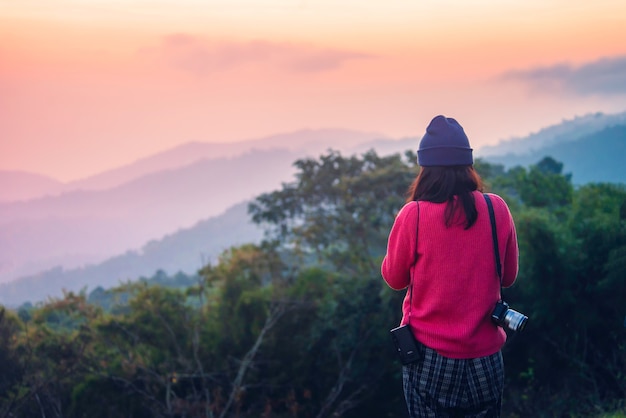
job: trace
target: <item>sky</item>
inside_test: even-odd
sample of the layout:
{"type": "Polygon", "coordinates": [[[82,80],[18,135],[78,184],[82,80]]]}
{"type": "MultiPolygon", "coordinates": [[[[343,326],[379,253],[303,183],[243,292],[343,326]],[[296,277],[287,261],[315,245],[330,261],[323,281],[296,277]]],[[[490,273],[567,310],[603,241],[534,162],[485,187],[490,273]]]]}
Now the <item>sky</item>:
{"type": "Polygon", "coordinates": [[[456,118],[464,127],[475,149],[514,137],[522,137],[563,120],[597,112],[614,113],[626,111],[626,3],[622,0],[495,0],[150,0],[0,0],[0,170],[19,170],[43,174],[61,181],[77,180],[191,141],[222,142],[246,140],[303,129],[340,128],[379,133],[394,138],[421,137],[429,121],[438,114],[456,118]]]}

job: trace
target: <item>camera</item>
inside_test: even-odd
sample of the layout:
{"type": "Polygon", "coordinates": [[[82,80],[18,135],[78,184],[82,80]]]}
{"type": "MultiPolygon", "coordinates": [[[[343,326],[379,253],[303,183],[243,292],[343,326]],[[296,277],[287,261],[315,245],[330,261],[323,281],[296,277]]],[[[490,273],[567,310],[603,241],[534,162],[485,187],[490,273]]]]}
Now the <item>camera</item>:
{"type": "Polygon", "coordinates": [[[421,359],[422,355],[421,345],[414,337],[410,328],[407,324],[402,326],[395,328],[390,331],[391,337],[400,360],[403,365],[406,365],[412,363],[421,359]]]}
{"type": "Polygon", "coordinates": [[[503,301],[498,301],[491,315],[492,320],[495,324],[504,328],[507,328],[512,331],[522,331],[525,327],[528,320],[528,317],[521,313],[509,308],[509,305],[503,301]]]}

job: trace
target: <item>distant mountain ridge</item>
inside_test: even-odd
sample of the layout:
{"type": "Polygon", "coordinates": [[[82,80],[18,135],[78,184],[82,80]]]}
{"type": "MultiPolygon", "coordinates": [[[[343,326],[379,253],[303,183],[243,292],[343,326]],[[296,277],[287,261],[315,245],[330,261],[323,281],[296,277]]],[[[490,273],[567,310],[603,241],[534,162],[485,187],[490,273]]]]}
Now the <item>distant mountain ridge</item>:
{"type": "Polygon", "coordinates": [[[236,158],[199,161],[183,168],[152,173],[115,188],[99,191],[75,191],[57,196],[26,201],[0,204],[0,283],[60,265],[66,268],[78,267],[86,262],[95,263],[117,254],[140,247],[148,241],[190,226],[203,219],[218,215],[236,202],[252,198],[262,192],[274,190],[294,174],[293,162],[298,155],[285,150],[251,152],[236,158]]]}
{"type": "MultiPolygon", "coordinates": [[[[375,140],[386,141],[380,134],[337,129],[307,130],[270,136],[260,139],[227,144],[189,143],[141,160],[135,164],[78,182],[62,185],[66,191],[55,195],[36,189],[47,196],[9,202],[0,202],[0,278],[1,283],[59,266],[66,269],[101,262],[114,255],[138,248],[148,241],[190,226],[199,221],[218,214],[231,205],[278,187],[293,176],[295,160],[306,156],[317,157],[331,148],[346,151],[375,140]],[[223,155],[218,158],[206,158],[206,155],[223,155]],[[119,181],[125,182],[109,187],[119,181]]],[[[58,192],[59,182],[49,182],[58,192]]],[[[25,179],[30,173],[20,173],[25,179]]]]}
{"type": "Polygon", "coordinates": [[[476,153],[480,156],[487,157],[492,156],[515,155],[520,155],[532,153],[551,146],[570,142],[603,130],[608,127],[626,124],[626,112],[611,114],[595,113],[577,117],[570,120],[563,120],[560,124],[556,124],[542,129],[523,138],[513,138],[501,141],[497,145],[481,147],[476,153]]]}
{"type": "Polygon", "coordinates": [[[537,163],[545,156],[549,156],[562,163],[564,172],[572,174],[572,183],[577,184],[583,184],[593,182],[626,183],[626,165],[624,161],[626,154],[626,120],[623,124],[610,126],[590,134],[584,134],[566,142],[560,142],[538,149],[529,151],[522,154],[515,154],[511,153],[503,155],[485,157],[486,161],[501,164],[507,167],[518,166],[526,166],[537,163]]]}
{"type": "Polygon", "coordinates": [[[233,158],[248,153],[252,150],[268,151],[275,149],[281,149],[296,153],[308,154],[322,152],[331,145],[346,149],[362,142],[376,138],[384,138],[382,134],[361,132],[342,129],[320,129],[314,130],[306,129],[293,132],[277,134],[261,138],[228,143],[210,142],[189,142],[139,160],[131,164],[80,180],[68,183],[66,188],[75,189],[100,190],[117,186],[147,174],[164,170],[169,170],[188,165],[204,159],[214,159],[233,158]]]}
{"type": "Polygon", "coordinates": [[[27,200],[37,197],[42,197],[48,195],[56,195],[60,193],[64,190],[64,184],[52,178],[39,174],[21,171],[5,170],[0,170],[0,203],[27,200]]]}
{"type": "Polygon", "coordinates": [[[234,158],[249,152],[253,149],[264,151],[280,149],[303,155],[316,156],[331,147],[343,151],[351,149],[359,144],[376,139],[389,139],[382,134],[340,129],[305,129],[297,131],[273,135],[260,138],[228,143],[212,142],[190,142],[140,159],[132,163],[79,180],[63,183],[51,178],[38,174],[16,171],[0,171],[0,203],[32,199],[80,190],[104,190],[116,187],[149,174],[165,170],[172,170],[192,164],[200,160],[234,158]]]}
{"type": "Polygon", "coordinates": [[[51,297],[61,297],[63,290],[76,292],[86,287],[89,291],[99,286],[106,288],[117,286],[121,282],[151,276],[159,269],[171,275],[180,272],[192,274],[208,263],[215,264],[219,255],[231,246],[259,242],[263,235],[262,229],[251,222],[247,214],[247,202],[242,202],[230,208],[220,215],[201,221],[189,228],[182,229],[157,240],[152,240],[144,245],[140,250],[127,251],[96,264],[88,264],[82,267],[69,269],[58,266],[8,283],[0,284],[0,304],[16,307],[28,301],[35,303],[51,297]]]}
{"type": "MultiPolygon", "coordinates": [[[[416,150],[419,138],[392,139],[367,135],[361,143],[358,134],[344,143],[336,130],[326,138],[333,144],[320,141],[309,151],[294,145],[295,151],[279,147],[281,141],[289,141],[289,134],[275,136],[261,148],[236,156],[212,159],[192,158],[201,155],[205,144],[189,143],[155,158],[154,163],[134,172],[124,184],[101,190],[82,190],[25,201],[0,203],[0,282],[14,280],[0,287],[0,303],[13,303],[34,287],[59,294],[61,287],[78,289],[84,286],[114,285],[119,281],[153,274],[157,270],[193,272],[201,265],[201,254],[207,254],[207,261],[228,246],[259,239],[261,233],[251,225],[243,205],[228,209],[231,205],[253,198],[265,191],[274,190],[293,178],[295,160],[307,156],[316,157],[331,148],[350,155],[373,149],[380,155],[416,150]],[[172,158],[180,163],[193,160],[190,164],[153,171],[154,167],[162,167],[157,160],[177,153],[181,156],[172,158]],[[228,224],[235,221],[235,226],[219,229],[215,224],[228,224]],[[236,231],[239,226],[245,229],[238,238],[236,231]],[[145,168],[148,174],[132,177],[145,168]]],[[[475,150],[475,156],[507,167],[533,164],[548,155],[564,163],[564,171],[572,174],[575,182],[601,181],[626,183],[626,166],[622,163],[626,141],[626,112],[616,115],[588,115],[545,128],[527,137],[503,142],[499,145],[475,150]]]]}

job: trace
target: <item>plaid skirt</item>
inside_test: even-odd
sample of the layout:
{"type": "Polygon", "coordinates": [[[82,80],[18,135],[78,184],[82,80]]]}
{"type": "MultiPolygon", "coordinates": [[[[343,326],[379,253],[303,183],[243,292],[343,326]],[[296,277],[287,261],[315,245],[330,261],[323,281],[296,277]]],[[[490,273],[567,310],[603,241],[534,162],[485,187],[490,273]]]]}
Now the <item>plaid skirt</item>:
{"type": "Polygon", "coordinates": [[[403,383],[405,398],[410,418],[468,417],[483,418],[500,417],[502,396],[504,383],[504,366],[501,351],[486,357],[471,359],[453,359],[442,356],[432,349],[424,346],[424,354],[422,360],[403,366],[403,383]]]}

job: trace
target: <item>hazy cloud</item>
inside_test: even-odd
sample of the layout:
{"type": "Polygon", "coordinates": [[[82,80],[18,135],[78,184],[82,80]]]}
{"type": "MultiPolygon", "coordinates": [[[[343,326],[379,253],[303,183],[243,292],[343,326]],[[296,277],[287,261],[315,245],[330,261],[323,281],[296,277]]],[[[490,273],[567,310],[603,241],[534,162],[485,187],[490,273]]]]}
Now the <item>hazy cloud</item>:
{"type": "Polygon", "coordinates": [[[171,66],[199,75],[251,65],[258,65],[302,73],[329,71],[338,68],[346,62],[351,60],[372,58],[372,55],[355,51],[321,48],[305,44],[282,43],[259,40],[244,42],[210,41],[187,34],[180,33],[166,36],[158,47],[148,50],[171,66]]]}
{"type": "Polygon", "coordinates": [[[525,71],[512,71],[503,75],[503,80],[517,80],[529,83],[536,89],[547,90],[554,90],[581,95],[613,95],[626,93],[626,56],[606,58],[576,67],[568,64],[561,64],[550,67],[537,68],[525,71]]]}

